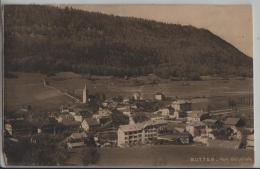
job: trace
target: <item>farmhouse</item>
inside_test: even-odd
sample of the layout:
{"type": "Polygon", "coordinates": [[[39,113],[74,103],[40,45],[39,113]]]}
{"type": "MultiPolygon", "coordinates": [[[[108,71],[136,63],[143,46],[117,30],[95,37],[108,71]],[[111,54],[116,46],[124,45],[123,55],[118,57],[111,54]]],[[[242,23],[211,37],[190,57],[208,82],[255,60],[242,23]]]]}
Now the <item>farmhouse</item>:
{"type": "Polygon", "coordinates": [[[220,128],[222,125],[220,121],[215,119],[206,119],[202,121],[207,127],[207,128],[216,129],[220,128]]]}
{"type": "Polygon", "coordinates": [[[252,134],[247,136],[246,145],[246,149],[254,149],[254,135],[252,134]]]}
{"type": "Polygon", "coordinates": [[[65,120],[74,120],[74,118],[71,114],[65,113],[67,114],[62,114],[55,117],[55,118],[59,124],[60,123],[61,123],[65,120]]]}
{"type": "Polygon", "coordinates": [[[81,126],[83,130],[84,128],[84,131],[89,132],[94,132],[98,129],[99,125],[98,121],[96,119],[92,118],[86,118],[82,121],[81,126]]]}
{"type": "Polygon", "coordinates": [[[98,112],[92,116],[95,120],[96,119],[99,124],[102,125],[108,122],[109,121],[111,121],[111,117],[112,113],[110,110],[106,109],[99,108],[98,112]]]}
{"type": "Polygon", "coordinates": [[[4,129],[7,133],[8,134],[11,136],[12,136],[12,125],[8,123],[7,123],[4,125],[4,129]]]}
{"type": "Polygon", "coordinates": [[[165,98],[164,94],[159,92],[158,92],[154,95],[154,99],[160,101],[164,100],[165,98]]]}
{"type": "Polygon", "coordinates": [[[82,122],[83,120],[83,119],[82,115],[78,114],[76,114],[73,116],[75,121],[82,122]]]}
{"type": "Polygon", "coordinates": [[[133,99],[136,100],[142,100],[143,98],[141,93],[139,92],[137,92],[133,94],[133,99]]]}
{"type": "Polygon", "coordinates": [[[157,141],[155,142],[162,144],[190,144],[192,140],[192,137],[190,133],[186,132],[176,132],[172,134],[162,135],[161,135],[157,137],[157,141]]]}
{"type": "Polygon", "coordinates": [[[130,125],[123,125],[119,126],[118,131],[118,146],[127,146],[137,144],[144,144],[150,141],[158,136],[158,133],[162,126],[166,125],[166,121],[144,121],[146,122],[132,124],[130,125]]]}
{"type": "Polygon", "coordinates": [[[73,119],[64,119],[62,122],[62,126],[63,130],[68,131],[77,131],[79,128],[81,123],[76,121],[73,119]]]}
{"type": "Polygon", "coordinates": [[[160,133],[174,133],[174,131],[177,131],[181,133],[186,131],[186,124],[182,122],[178,121],[173,121],[171,122],[170,122],[165,126],[163,131],[160,133]]]}
{"type": "Polygon", "coordinates": [[[130,100],[128,97],[124,97],[122,101],[123,104],[129,104],[130,100]]]}
{"type": "Polygon", "coordinates": [[[187,123],[186,127],[186,131],[188,131],[193,137],[197,136],[201,136],[201,134],[207,132],[205,131],[206,127],[205,124],[201,122],[195,122],[191,123],[187,123]]]}
{"type": "Polygon", "coordinates": [[[170,114],[170,110],[167,108],[162,108],[157,111],[163,116],[169,116],[170,114]]]}
{"type": "Polygon", "coordinates": [[[190,122],[198,122],[208,118],[209,117],[209,113],[208,112],[198,111],[187,111],[187,121],[190,122]]]}
{"type": "Polygon", "coordinates": [[[173,101],[171,105],[172,109],[173,107],[175,111],[183,112],[190,111],[191,111],[191,101],[187,100],[176,100],[178,101],[173,101]]]}
{"type": "Polygon", "coordinates": [[[80,132],[77,132],[73,133],[68,137],[66,141],[67,141],[67,147],[70,149],[76,147],[84,146],[85,145],[85,141],[87,137],[86,133],[84,132],[78,133],[80,132]]]}
{"type": "Polygon", "coordinates": [[[125,115],[130,116],[132,115],[131,107],[127,105],[128,106],[123,106],[117,107],[117,110],[121,112],[125,115]]]}

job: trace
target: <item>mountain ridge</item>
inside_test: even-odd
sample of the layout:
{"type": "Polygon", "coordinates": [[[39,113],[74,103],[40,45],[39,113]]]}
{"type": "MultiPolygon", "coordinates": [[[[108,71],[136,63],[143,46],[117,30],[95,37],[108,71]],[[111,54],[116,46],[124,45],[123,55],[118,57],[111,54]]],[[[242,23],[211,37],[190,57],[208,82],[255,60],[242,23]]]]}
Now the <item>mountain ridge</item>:
{"type": "Polygon", "coordinates": [[[104,14],[99,12],[91,12],[68,8],[63,9],[51,6],[28,5],[16,6],[5,6],[4,12],[5,26],[4,34],[5,38],[5,71],[39,71],[43,72],[50,71],[71,71],[79,73],[86,73],[98,75],[113,75],[117,76],[132,75],[138,76],[153,73],[166,78],[173,76],[181,77],[194,78],[203,75],[211,75],[215,74],[224,75],[231,75],[252,76],[253,59],[245,55],[231,44],[222,39],[206,29],[187,25],[173,24],[169,24],[141,18],[125,17],[104,14]]]}

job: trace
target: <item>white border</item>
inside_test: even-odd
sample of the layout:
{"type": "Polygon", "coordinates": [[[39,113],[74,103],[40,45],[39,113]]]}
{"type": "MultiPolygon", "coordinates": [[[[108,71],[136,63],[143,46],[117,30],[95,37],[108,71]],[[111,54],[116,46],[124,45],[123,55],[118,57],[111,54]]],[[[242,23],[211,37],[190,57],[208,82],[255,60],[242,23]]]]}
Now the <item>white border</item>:
{"type": "MultiPolygon", "coordinates": [[[[241,4],[252,4],[253,20],[253,47],[254,69],[254,115],[255,123],[254,121],[255,129],[255,167],[260,167],[260,123],[257,122],[260,121],[260,88],[259,90],[260,82],[260,52],[260,0],[159,0],[103,0],[2,0],[2,4],[191,4],[198,5],[202,4],[215,5],[241,4]]],[[[1,88],[1,94],[3,92],[1,88]]]]}

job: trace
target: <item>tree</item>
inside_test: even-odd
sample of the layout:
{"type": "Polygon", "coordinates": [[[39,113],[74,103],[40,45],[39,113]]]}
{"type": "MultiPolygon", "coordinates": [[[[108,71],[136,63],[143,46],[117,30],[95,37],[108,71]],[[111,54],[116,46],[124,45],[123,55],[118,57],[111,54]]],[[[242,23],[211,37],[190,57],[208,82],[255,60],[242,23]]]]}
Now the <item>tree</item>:
{"type": "Polygon", "coordinates": [[[128,116],[124,115],[123,113],[118,111],[118,109],[117,111],[116,109],[112,111],[112,120],[115,127],[118,127],[120,125],[124,125],[129,124],[129,120],[128,116]]]}
{"type": "Polygon", "coordinates": [[[136,123],[146,121],[149,119],[143,112],[138,112],[134,114],[133,118],[136,123]]]}
{"type": "Polygon", "coordinates": [[[82,154],[82,161],[84,165],[88,165],[95,164],[98,160],[100,155],[97,148],[92,146],[90,147],[88,147],[84,149],[83,148],[81,152],[82,154]]]}

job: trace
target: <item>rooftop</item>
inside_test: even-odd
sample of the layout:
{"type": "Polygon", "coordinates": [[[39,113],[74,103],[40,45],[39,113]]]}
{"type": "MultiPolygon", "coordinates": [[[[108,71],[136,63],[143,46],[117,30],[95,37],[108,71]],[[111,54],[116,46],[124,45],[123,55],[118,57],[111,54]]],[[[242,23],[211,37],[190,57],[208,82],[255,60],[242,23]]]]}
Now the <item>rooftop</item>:
{"type": "Polygon", "coordinates": [[[151,120],[143,122],[142,123],[138,123],[131,125],[123,125],[119,126],[120,129],[126,132],[127,131],[135,131],[144,129],[144,128],[149,126],[156,125],[166,124],[167,122],[164,120],[158,120],[154,121],[151,120]]]}
{"type": "Polygon", "coordinates": [[[70,137],[74,139],[80,139],[84,137],[88,137],[87,136],[85,132],[80,133],[78,132],[74,132],[76,133],[72,133],[70,137]]]}
{"type": "Polygon", "coordinates": [[[189,117],[196,117],[194,118],[199,117],[200,117],[204,115],[208,114],[208,112],[198,111],[187,111],[188,118],[189,117]]]}
{"type": "Polygon", "coordinates": [[[90,126],[99,125],[98,121],[96,119],[92,118],[85,118],[84,121],[85,119],[90,126]]]}
{"type": "Polygon", "coordinates": [[[68,126],[79,126],[80,124],[81,123],[70,119],[63,119],[62,124],[68,126]]]}
{"type": "Polygon", "coordinates": [[[191,103],[191,101],[189,100],[175,100],[177,101],[173,101],[172,104],[180,104],[191,103]]]}
{"type": "Polygon", "coordinates": [[[227,125],[237,125],[237,123],[242,119],[238,118],[230,117],[226,119],[225,118],[224,124],[227,125]]]}

